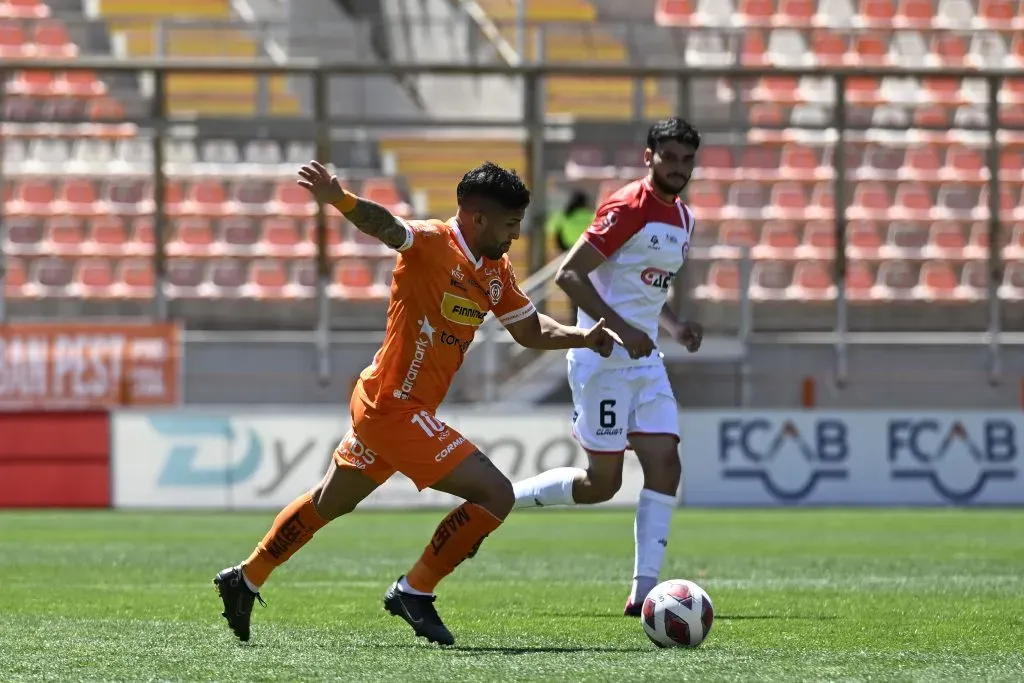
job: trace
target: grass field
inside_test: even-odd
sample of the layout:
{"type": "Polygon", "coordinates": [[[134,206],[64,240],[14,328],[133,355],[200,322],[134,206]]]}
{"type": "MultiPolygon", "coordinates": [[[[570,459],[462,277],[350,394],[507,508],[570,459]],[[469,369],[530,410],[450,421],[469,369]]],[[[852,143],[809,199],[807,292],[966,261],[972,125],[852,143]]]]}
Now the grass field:
{"type": "Polygon", "coordinates": [[[4,680],[428,681],[949,680],[1024,681],[1024,511],[682,511],[676,514],[664,578],[693,578],[710,592],[718,614],[710,638],[698,650],[655,650],[637,620],[620,616],[632,566],[632,514],[627,511],[534,511],[518,513],[439,589],[438,609],[458,641],[446,650],[415,639],[405,623],[382,612],[382,592],[418,555],[441,515],[437,512],[357,513],[326,528],[263,588],[268,608],[255,607],[252,642],[240,645],[227,630],[211,580],[217,570],[246,556],[274,514],[149,514],[114,512],[0,512],[0,678],[4,680]]]}

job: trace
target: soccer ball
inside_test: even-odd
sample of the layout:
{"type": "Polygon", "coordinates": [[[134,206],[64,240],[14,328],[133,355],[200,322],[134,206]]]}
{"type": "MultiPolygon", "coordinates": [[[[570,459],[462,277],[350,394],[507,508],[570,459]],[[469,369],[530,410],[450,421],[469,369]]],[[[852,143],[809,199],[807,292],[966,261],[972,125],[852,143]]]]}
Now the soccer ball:
{"type": "Polygon", "coordinates": [[[687,580],[675,579],[660,583],[648,594],[643,604],[641,620],[645,633],[657,647],[695,647],[701,644],[712,628],[714,617],[713,605],[709,596],[699,585],[687,580]]]}

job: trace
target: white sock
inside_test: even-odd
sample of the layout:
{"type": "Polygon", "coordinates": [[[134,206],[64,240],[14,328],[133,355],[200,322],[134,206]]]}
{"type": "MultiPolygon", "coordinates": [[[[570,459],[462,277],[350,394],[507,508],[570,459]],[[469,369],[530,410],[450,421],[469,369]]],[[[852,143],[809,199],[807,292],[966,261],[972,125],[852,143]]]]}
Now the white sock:
{"type": "Polygon", "coordinates": [[[248,589],[254,593],[258,593],[260,587],[251,582],[245,573],[244,568],[240,568],[242,577],[248,589]]]}
{"type": "Polygon", "coordinates": [[[657,582],[663,562],[668,540],[672,513],[676,503],[675,497],[644,488],[640,493],[634,527],[635,555],[633,591],[630,597],[631,601],[644,599],[647,594],[637,595],[637,591],[650,590],[657,582]],[[649,579],[644,582],[639,579],[649,579]]]}
{"type": "Polygon", "coordinates": [[[398,581],[398,587],[401,592],[414,595],[432,595],[434,594],[420,591],[412,587],[408,582],[405,576],[402,576],[398,581]]]}
{"type": "Polygon", "coordinates": [[[570,467],[562,467],[546,471],[524,480],[514,483],[514,489],[516,501],[514,508],[535,507],[557,505],[571,505],[575,504],[573,497],[573,485],[576,480],[586,476],[586,472],[582,469],[570,467]]]}

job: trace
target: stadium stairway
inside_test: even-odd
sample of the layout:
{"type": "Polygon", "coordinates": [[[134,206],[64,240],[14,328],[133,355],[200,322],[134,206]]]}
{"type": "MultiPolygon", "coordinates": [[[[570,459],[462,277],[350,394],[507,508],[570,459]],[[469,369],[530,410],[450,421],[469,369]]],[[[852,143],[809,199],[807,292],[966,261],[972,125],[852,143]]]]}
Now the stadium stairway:
{"type": "MultiPolygon", "coordinates": [[[[524,46],[527,62],[542,59],[549,62],[591,64],[621,64],[630,61],[629,47],[619,38],[595,25],[581,29],[581,24],[593,23],[599,17],[595,5],[587,0],[526,0],[526,22],[536,27],[528,31],[524,46]],[[536,50],[538,30],[544,37],[541,54],[536,50]]],[[[628,79],[553,77],[547,80],[546,113],[578,120],[632,120],[637,83],[628,79]]],[[[516,4],[511,0],[475,0],[500,29],[511,45],[516,43],[516,4]]],[[[674,109],[673,100],[657,82],[649,80],[643,83],[643,118],[648,119],[670,115],[674,109]]]]}
{"type": "MultiPolygon", "coordinates": [[[[230,21],[233,17],[229,0],[96,0],[86,6],[94,17],[106,20],[114,40],[115,51],[125,57],[146,57],[160,54],[157,26],[160,21],[230,21]]],[[[260,114],[260,77],[250,75],[212,75],[182,74],[169,77],[167,85],[169,110],[173,113],[206,116],[254,116],[260,114]]],[[[233,29],[193,27],[164,24],[165,56],[200,58],[256,58],[263,50],[257,40],[243,30],[233,29]]],[[[267,114],[278,116],[298,115],[300,107],[298,99],[291,94],[285,77],[277,76],[267,78],[267,114]]]]}

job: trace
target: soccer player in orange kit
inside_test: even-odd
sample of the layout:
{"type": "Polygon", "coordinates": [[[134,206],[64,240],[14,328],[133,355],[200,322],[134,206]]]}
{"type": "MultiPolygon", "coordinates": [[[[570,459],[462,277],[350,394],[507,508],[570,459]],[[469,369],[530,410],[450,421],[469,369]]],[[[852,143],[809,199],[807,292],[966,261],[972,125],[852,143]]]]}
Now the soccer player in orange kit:
{"type": "Polygon", "coordinates": [[[333,205],[362,232],[375,237],[398,252],[388,310],[385,339],[369,367],[362,372],[350,400],[351,428],[335,451],[332,464],[320,483],[285,507],[247,560],[220,572],[213,580],[225,605],[223,615],[239,640],[249,640],[252,607],[270,573],[290,558],[328,522],[349,512],[397,471],[409,477],[420,490],[430,487],[467,501],[443,518],[416,564],[390,586],[384,597],[385,610],[404,619],[417,635],[445,645],[455,641],[434,608],[436,586],[464,560],[475,555],[484,539],[499,527],[516,502],[511,483],[474,444],[434,415],[488,310],[496,316],[519,345],[537,349],[590,348],[607,357],[618,339],[600,320],[588,330],[562,325],[537,310],[519,287],[506,254],[519,234],[531,193],[515,173],[488,162],[466,173],[457,188],[458,212],[451,220],[405,221],[392,215],[386,208],[345,191],[324,165],[314,161],[299,170],[300,182],[318,202],[333,205]]]}

